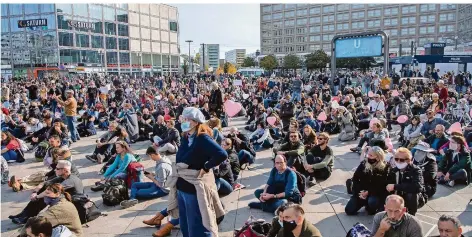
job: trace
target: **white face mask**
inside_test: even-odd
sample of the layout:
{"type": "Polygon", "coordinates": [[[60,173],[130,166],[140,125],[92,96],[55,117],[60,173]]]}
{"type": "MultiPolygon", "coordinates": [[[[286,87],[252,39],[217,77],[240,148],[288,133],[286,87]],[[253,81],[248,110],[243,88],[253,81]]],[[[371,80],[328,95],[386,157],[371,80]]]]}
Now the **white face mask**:
{"type": "Polygon", "coordinates": [[[405,168],[407,168],[405,167],[409,164],[405,162],[401,163],[395,161],[395,164],[397,168],[401,170],[405,168]]]}
{"type": "Polygon", "coordinates": [[[449,143],[449,149],[454,150],[452,151],[456,151],[458,148],[458,144],[454,143],[449,143]]]}

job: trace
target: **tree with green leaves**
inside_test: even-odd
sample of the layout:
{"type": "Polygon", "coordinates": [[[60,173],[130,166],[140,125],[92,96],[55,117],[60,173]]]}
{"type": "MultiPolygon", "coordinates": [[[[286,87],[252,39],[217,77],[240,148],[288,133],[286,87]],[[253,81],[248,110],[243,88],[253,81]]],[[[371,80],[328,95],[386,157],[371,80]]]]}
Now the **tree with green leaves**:
{"type": "Polygon", "coordinates": [[[347,68],[351,70],[358,68],[365,72],[366,70],[367,69],[371,67],[376,63],[374,58],[372,57],[364,57],[362,58],[342,58],[336,59],[336,67],[339,68],[347,68]]]}
{"type": "Polygon", "coordinates": [[[308,70],[317,69],[321,70],[322,69],[326,67],[327,63],[331,62],[330,61],[330,57],[321,49],[307,55],[305,55],[305,64],[308,70]]]}
{"type": "Polygon", "coordinates": [[[242,67],[252,67],[256,65],[254,58],[250,57],[246,57],[243,62],[242,67]]]}
{"type": "Polygon", "coordinates": [[[293,54],[289,54],[284,57],[284,68],[287,69],[296,69],[301,68],[301,61],[299,57],[293,54]]]}
{"type": "Polygon", "coordinates": [[[272,71],[274,69],[278,67],[278,62],[275,56],[273,55],[268,55],[261,59],[260,64],[261,67],[268,71],[272,71]]]}
{"type": "Polygon", "coordinates": [[[200,64],[200,53],[196,53],[195,57],[193,58],[194,62],[194,63],[199,64],[200,64]]]}

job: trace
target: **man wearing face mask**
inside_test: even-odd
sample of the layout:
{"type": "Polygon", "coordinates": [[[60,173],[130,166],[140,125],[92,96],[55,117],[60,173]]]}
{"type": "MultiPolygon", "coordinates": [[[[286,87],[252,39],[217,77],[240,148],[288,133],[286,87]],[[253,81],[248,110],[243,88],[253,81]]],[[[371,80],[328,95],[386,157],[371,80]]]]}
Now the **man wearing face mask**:
{"type": "Polygon", "coordinates": [[[372,229],[373,237],[392,237],[396,236],[407,237],[422,237],[422,228],[420,223],[418,219],[412,215],[407,213],[404,200],[401,196],[395,195],[391,195],[386,198],[385,211],[377,213],[374,217],[373,222],[373,227],[372,229]]]}
{"type": "Polygon", "coordinates": [[[411,215],[415,215],[418,209],[422,207],[426,203],[427,199],[424,198],[424,183],[423,179],[422,172],[417,166],[413,164],[411,151],[403,147],[400,147],[396,152],[394,156],[394,161],[396,168],[390,170],[388,177],[388,185],[386,186],[386,190],[391,193],[394,193],[402,197],[405,201],[405,205],[411,215]]]}
{"type": "Polygon", "coordinates": [[[319,230],[315,226],[305,219],[305,212],[302,206],[298,204],[289,204],[283,212],[283,218],[282,227],[278,233],[276,237],[290,237],[294,236],[299,237],[320,237],[322,236],[319,230]]]}
{"type": "Polygon", "coordinates": [[[48,186],[52,184],[59,183],[62,185],[65,191],[72,195],[85,193],[82,182],[77,176],[71,173],[71,169],[72,165],[70,161],[64,160],[60,160],[57,164],[55,171],[57,177],[43,183],[37,186],[33,191],[30,198],[31,200],[19,215],[9,216],[13,223],[18,224],[25,224],[28,218],[38,215],[39,212],[44,209],[48,205],[44,202],[44,198],[46,195],[45,191],[48,186]]]}

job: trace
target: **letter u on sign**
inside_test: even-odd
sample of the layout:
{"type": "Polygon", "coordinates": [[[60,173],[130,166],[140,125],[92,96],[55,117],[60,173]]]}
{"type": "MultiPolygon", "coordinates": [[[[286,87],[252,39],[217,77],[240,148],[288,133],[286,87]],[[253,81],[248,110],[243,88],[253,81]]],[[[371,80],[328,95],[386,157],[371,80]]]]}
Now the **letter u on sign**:
{"type": "Polygon", "coordinates": [[[354,48],[360,48],[361,44],[361,40],[359,39],[355,40],[354,39],[353,45],[354,43],[354,48]]]}

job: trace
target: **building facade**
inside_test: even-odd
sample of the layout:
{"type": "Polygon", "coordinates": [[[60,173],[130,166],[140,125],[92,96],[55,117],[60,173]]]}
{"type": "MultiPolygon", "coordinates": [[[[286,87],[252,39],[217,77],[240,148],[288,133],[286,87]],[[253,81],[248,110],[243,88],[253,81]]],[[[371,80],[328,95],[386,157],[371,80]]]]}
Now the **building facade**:
{"type": "MultiPolygon", "coordinates": [[[[471,19],[470,5],[445,4],[310,4],[261,4],[260,8],[261,20],[261,55],[274,54],[278,56],[283,56],[287,54],[294,54],[303,55],[321,49],[330,54],[331,49],[331,40],[336,35],[365,32],[365,31],[382,30],[388,34],[390,39],[390,52],[398,52],[401,43],[404,52],[410,53],[410,48],[412,40],[417,50],[424,50],[423,46],[431,42],[445,42],[449,45],[455,45],[455,36],[458,36],[459,14],[459,9],[464,8],[464,18],[471,19]]],[[[470,36],[462,36],[464,41],[472,41],[470,36]]],[[[471,24],[463,24],[470,29],[471,24]]]]}
{"type": "Polygon", "coordinates": [[[225,58],[226,62],[228,62],[236,66],[240,66],[243,64],[246,53],[246,50],[244,49],[234,49],[225,53],[225,58]]]}
{"type": "Polygon", "coordinates": [[[209,68],[213,68],[214,72],[215,71],[219,68],[219,55],[220,53],[219,44],[205,44],[203,53],[203,44],[200,48],[199,52],[200,54],[201,70],[205,70],[205,65],[209,68]]]}
{"type": "Polygon", "coordinates": [[[99,72],[115,74],[129,74],[142,75],[165,74],[171,72],[179,72],[179,40],[178,11],[176,7],[160,4],[1,4],[1,20],[2,24],[1,41],[1,58],[2,74],[17,76],[35,76],[43,70],[55,70],[61,72],[99,72]]]}

